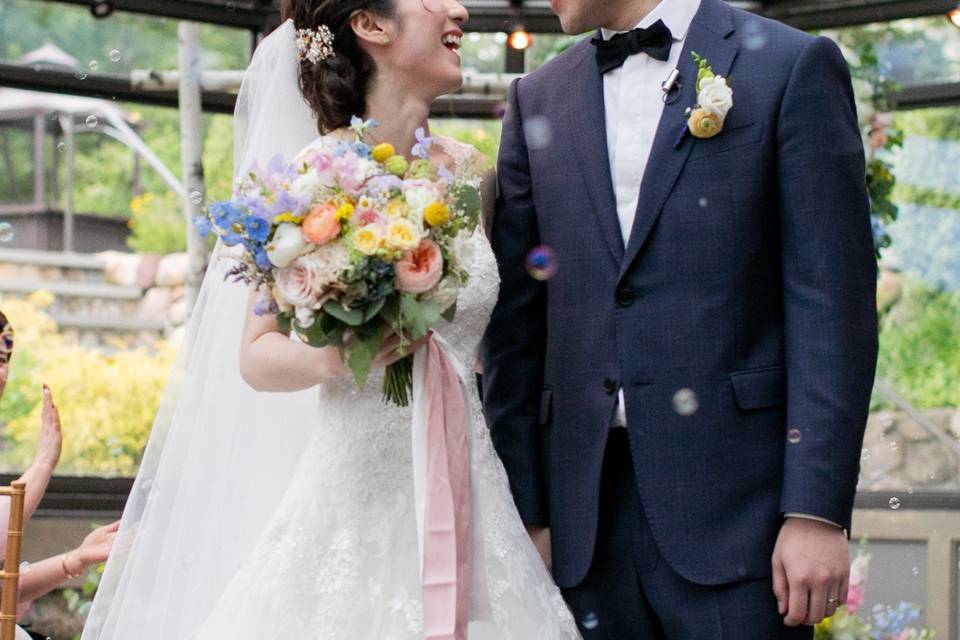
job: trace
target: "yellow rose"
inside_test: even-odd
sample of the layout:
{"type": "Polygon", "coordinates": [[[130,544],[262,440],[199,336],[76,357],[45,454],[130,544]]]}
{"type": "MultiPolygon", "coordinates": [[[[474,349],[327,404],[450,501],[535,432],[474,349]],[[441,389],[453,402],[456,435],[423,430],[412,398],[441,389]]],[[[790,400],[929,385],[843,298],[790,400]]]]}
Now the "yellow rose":
{"type": "Polygon", "coordinates": [[[441,227],[445,225],[450,221],[451,215],[450,209],[445,203],[435,202],[426,207],[424,211],[424,219],[429,226],[434,227],[441,227]]]}
{"type": "Polygon", "coordinates": [[[384,208],[383,212],[388,219],[394,219],[406,217],[410,210],[407,204],[402,199],[396,198],[389,201],[384,208]]]}
{"type": "Polygon", "coordinates": [[[398,218],[390,223],[387,228],[386,235],[386,242],[392,248],[403,251],[415,249],[419,244],[421,239],[417,229],[410,221],[403,218],[398,218]]]}
{"type": "Polygon", "coordinates": [[[722,128],[722,122],[719,115],[709,112],[703,109],[696,109],[689,118],[688,124],[690,131],[695,137],[705,139],[712,138],[721,132],[722,128]]]}
{"type": "Polygon", "coordinates": [[[365,255],[372,255],[376,253],[382,244],[383,238],[377,226],[373,225],[367,225],[355,232],[353,236],[353,243],[356,250],[365,255]]]}
{"type": "Polygon", "coordinates": [[[372,159],[377,162],[384,163],[396,153],[394,147],[388,143],[383,143],[375,146],[372,150],[372,159]]]}

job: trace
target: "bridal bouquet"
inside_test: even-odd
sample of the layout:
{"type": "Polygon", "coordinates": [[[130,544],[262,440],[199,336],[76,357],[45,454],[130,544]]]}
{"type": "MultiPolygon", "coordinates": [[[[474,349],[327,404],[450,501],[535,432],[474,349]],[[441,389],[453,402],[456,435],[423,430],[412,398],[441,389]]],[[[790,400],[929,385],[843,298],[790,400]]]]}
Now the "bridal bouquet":
{"type": "MultiPolygon", "coordinates": [[[[478,183],[457,179],[449,170],[430,161],[428,152],[433,140],[418,129],[412,162],[397,154],[389,143],[372,147],[360,141],[364,131],[376,124],[354,119],[352,127],[357,134],[355,142],[341,141],[309,146],[289,165],[277,156],[264,171],[255,165],[236,183],[232,200],[214,203],[196,222],[201,235],[216,233],[227,246],[243,247],[239,261],[226,277],[258,286],[257,314],[276,313],[280,329],[315,347],[336,346],[359,386],[365,383],[377,352],[390,332],[400,336],[402,349],[412,340],[420,340],[441,317],[453,321],[458,293],[468,280],[470,238],[478,225],[481,207],[478,183]]],[[[387,368],[383,391],[385,401],[406,407],[412,387],[412,355],[387,368]]]]}

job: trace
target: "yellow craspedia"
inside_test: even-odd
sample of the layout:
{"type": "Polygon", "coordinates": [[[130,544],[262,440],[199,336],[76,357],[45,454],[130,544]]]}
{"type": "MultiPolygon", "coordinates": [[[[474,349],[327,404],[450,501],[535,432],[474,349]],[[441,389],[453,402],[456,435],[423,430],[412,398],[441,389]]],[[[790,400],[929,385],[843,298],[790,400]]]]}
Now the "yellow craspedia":
{"type": "Polygon", "coordinates": [[[380,163],[385,163],[390,158],[396,154],[395,149],[390,143],[383,143],[375,146],[371,152],[373,160],[380,163]]]}
{"type": "Polygon", "coordinates": [[[337,220],[342,221],[346,221],[350,219],[353,214],[355,210],[354,205],[348,202],[342,205],[338,208],[336,212],[336,216],[337,220]]]}
{"type": "Polygon", "coordinates": [[[376,253],[382,244],[383,238],[377,226],[373,225],[366,225],[354,233],[353,238],[353,245],[356,250],[365,255],[372,255],[376,253]]]}
{"type": "Polygon", "coordinates": [[[386,242],[392,248],[404,251],[411,250],[417,247],[420,242],[420,235],[416,227],[409,220],[402,218],[398,218],[390,223],[387,228],[386,235],[386,242]]]}
{"type": "Polygon", "coordinates": [[[407,204],[400,198],[394,198],[386,204],[383,210],[385,216],[389,219],[394,219],[406,217],[410,210],[407,204]]]}
{"type": "Polygon", "coordinates": [[[432,227],[441,227],[445,225],[450,221],[451,215],[450,209],[445,203],[435,202],[426,207],[424,211],[424,219],[427,224],[432,227]]]}

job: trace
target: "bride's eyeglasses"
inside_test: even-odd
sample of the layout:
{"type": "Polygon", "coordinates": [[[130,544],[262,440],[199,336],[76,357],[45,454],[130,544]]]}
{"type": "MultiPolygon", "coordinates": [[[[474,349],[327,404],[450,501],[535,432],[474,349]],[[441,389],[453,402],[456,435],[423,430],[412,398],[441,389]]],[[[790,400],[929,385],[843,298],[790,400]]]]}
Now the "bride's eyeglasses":
{"type": "Polygon", "coordinates": [[[449,0],[421,0],[423,7],[428,11],[432,13],[440,13],[447,12],[449,8],[449,0]]]}

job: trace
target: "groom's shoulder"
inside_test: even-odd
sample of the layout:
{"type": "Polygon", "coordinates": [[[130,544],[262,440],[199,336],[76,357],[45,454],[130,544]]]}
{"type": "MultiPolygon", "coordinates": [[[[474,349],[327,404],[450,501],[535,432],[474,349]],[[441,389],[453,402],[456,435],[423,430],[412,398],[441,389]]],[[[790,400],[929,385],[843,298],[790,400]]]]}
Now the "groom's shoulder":
{"type": "Polygon", "coordinates": [[[755,55],[749,57],[767,69],[780,69],[788,72],[793,69],[798,59],[811,47],[839,49],[831,40],[811,34],[768,17],[761,16],[745,10],[728,5],[735,32],[733,36],[737,40],[743,54],[744,50],[755,55]]]}

